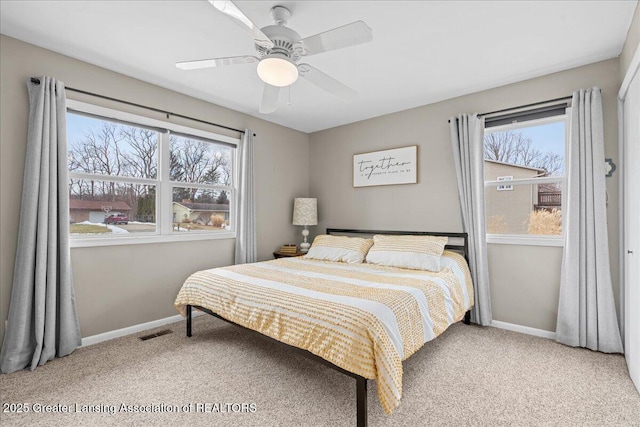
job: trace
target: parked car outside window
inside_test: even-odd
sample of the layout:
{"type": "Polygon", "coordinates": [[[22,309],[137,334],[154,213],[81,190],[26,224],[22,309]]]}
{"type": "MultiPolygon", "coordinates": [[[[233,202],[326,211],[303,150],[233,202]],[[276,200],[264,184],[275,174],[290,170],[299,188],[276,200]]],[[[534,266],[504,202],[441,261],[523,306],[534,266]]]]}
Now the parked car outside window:
{"type": "Polygon", "coordinates": [[[106,219],[105,217],[105,224],[128,224],[129,220],[128,216],[127,216],[123,214],[117,214],[113,215],[109,215],[106,219]]]}

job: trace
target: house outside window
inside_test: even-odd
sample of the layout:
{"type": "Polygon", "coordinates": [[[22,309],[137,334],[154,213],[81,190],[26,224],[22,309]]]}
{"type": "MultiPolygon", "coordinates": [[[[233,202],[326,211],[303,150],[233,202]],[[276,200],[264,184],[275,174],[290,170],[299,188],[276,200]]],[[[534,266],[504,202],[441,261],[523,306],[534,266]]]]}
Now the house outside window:
{"type": "Polygon", "coordinates": [[[67,125],[70,208],[70,231],[73,246],[84,246],[235,237],[232,218],[237,194],[235,187],[235,148],[238,140],[204,131],[75,101],[68,100],[67,125]]]}
{"type": "Polygon", "coordinates": [[[484,150],[485,204],[485,216],[487,239],[488,243],[505,243],[559,246],[563,244],[563,214],[567,129],[566,114],[535,120],[530,120],[491,127],[485,129],[484,150]]]}

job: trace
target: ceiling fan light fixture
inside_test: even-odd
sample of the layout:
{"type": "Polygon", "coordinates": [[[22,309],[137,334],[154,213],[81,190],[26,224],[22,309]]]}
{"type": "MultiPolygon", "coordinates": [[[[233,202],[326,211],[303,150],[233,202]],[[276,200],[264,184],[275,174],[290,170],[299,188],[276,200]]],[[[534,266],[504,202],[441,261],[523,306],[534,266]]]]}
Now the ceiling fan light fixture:
{"type": "Polygon", "coordinates": [[[297,79],[299,75],[297,66],[284,55],[272,54],[262,59],[257,66],[257,73],[262,81],[270,85],[278,87],[285,87],[294,83],[297,79]]]}

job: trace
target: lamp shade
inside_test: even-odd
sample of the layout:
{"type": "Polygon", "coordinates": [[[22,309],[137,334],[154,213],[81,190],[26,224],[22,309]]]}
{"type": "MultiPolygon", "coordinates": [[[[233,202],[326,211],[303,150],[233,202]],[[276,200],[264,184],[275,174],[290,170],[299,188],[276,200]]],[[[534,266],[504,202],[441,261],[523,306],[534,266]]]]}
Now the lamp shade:
{"type": "Polygon", "coordinates": [[[293,222],[291,223],[294,225],[300,225],[304,226],[317,225],[317,198],[295,198],[294,201],[293,222]]]}

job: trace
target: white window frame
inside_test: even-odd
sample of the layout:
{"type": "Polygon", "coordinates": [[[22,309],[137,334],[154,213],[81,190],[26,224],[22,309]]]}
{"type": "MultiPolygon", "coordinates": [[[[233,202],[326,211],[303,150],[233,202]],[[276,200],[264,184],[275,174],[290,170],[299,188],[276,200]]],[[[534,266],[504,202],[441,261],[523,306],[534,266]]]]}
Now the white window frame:
{"type": "MultiPolygon", "coordinates": [[[[560,177],[549,177],[522,179],[513,179],[508,181],[511,186],[551,183],[560,183],[562,190],[562,199],[561,203],[562,211],[562,235],[557,236],[535,235],[507,234],[496,234],[486,233],[486,240],[488,244],[527,245],[528,246],[548,246],[563,247],[565,242],[566,224],[565,218],[566,208],[566,176],[568,164],[568,143],[570,139],[570,131],[569,120],[571,109],[567,107],[565,115],[559,115],[541,119],[524,121],[516,123],[508,124],[489,128],[491,132],[495,132],[525,128],[559,122],[564,122],[565,128],[565,174],[560,177]]],[[[505,180],[496,180],[492,181],[484,181],[485,192],[487,188],[496,188],[501,185],[505,185],[505,180]]]]}
{"type": "Polygon", "coordinates": [[[103,236],[70,235],[70,248],[154,243],[188,241],[230,239],[236,237],[235,224],[232,219],[230,229],[218,232],[196,230],[182,233],[173,232],[173,187],[231,191],[230,218],[234,218],[238,200],[237,177],[237,149],[233,148],[231,157],[232,167],[232,186],[227,186],[171,181],[169,166],[169,134],[173,132],[191,135],[232,145],[237,148],[240,140],[238,139],[172,123],[74,100],[66,100],[68,109],[110,119],[128,122],[143,126],[166,129],[170,132],[158,132],[158,171],[156,179],[119,176],[113,176],[69,171],[69,178],[80,178],[114,182],[154,185],[156,189],[156,231],[147,233],[103,236]]]}

